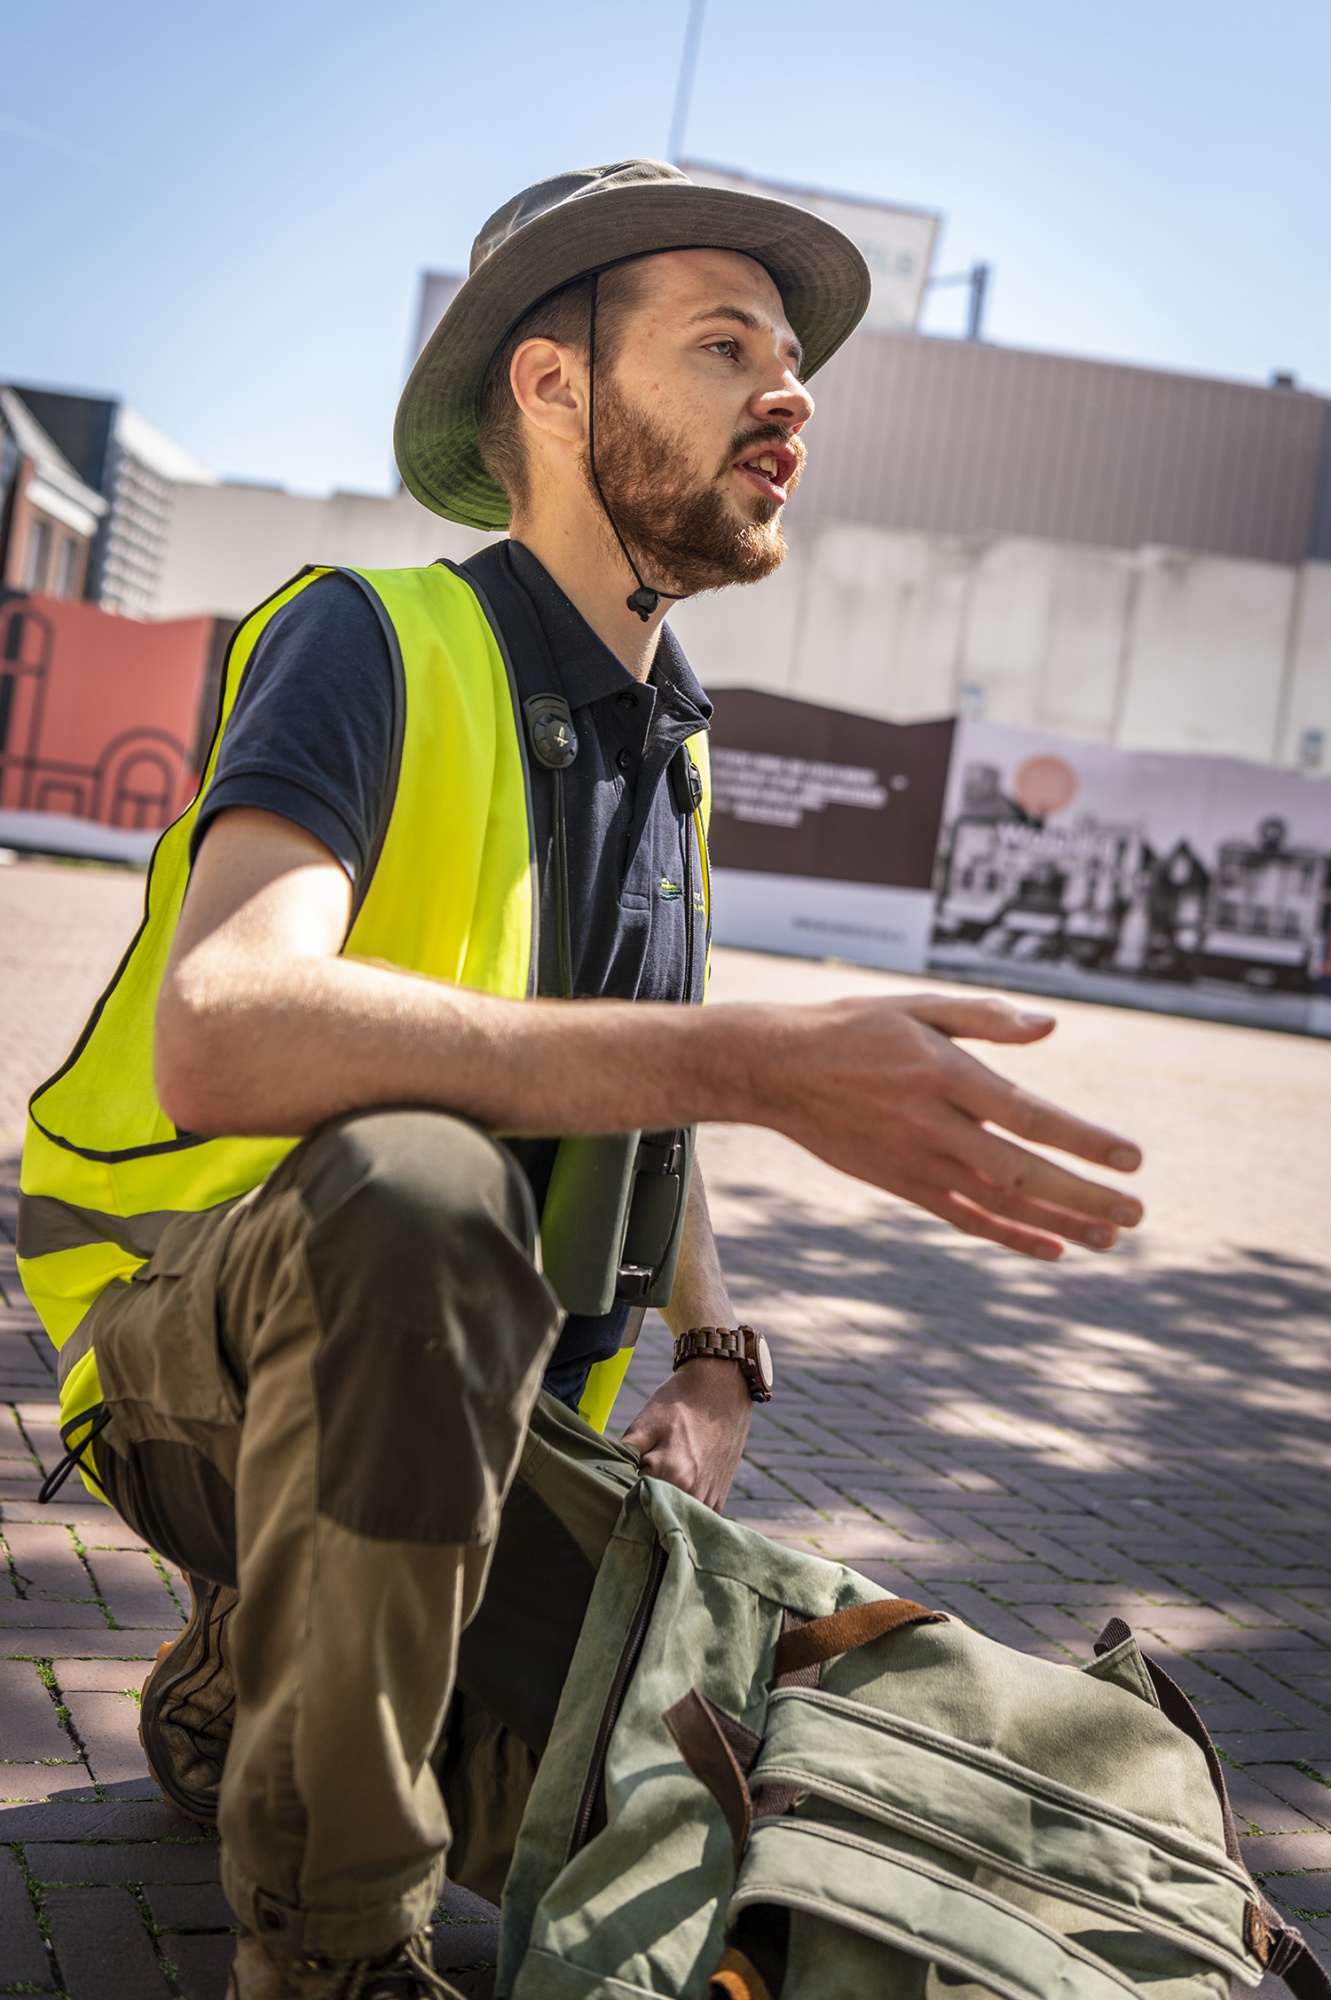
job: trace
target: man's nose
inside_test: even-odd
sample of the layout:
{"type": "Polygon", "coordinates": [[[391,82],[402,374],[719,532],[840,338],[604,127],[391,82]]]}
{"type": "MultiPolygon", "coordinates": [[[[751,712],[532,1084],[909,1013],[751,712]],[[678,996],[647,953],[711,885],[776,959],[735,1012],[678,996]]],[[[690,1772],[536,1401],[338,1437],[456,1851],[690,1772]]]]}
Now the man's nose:
{"type": "Polygon", "coordinates": [[[750,407],[755,419],[761,422],[778,422],[796,432],[807,422],[814,412],[814,401],[808,390],[788,369],[780,383],[760,392],[753,398],[750,407]]]}

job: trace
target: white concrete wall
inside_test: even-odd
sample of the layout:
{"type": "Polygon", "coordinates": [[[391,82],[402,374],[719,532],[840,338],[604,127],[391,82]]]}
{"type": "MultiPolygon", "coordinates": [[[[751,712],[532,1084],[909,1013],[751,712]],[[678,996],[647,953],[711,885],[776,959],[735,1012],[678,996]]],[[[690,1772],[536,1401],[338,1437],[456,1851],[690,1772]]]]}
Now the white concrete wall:
{"type": "Polygon", "coordinates": [[[200,614],[239,616],[263,600],[308,563],[347,563],[362,566],[404,566],[428,563],[443,555],[460,561],[489,539],[430,513],[405,492],[390,498],[339,492],[321,500],[273,488],[222,484],[178,486],[175,490],[170,532],[155,617],[168,618],[200,614]]]}
{"type": "Polygon", "coordinates": [[[1309,564],[1301,571],[1299,598],[1295,611],[1293,635],[1281,723],[1278,760],[1289,765],[1298,761],[1300,743],[1306,732],[1320,731],[1324,745],[1323,768],[1331,767],[1331,564],[1309,564]]]}
{"type": "Polygon", "coordinates": [[[857,526],[827,528],[796,538],[784,571],[762,585],[679,607],[671,619],[706,685],[760,687],[901,721],[967,710],[995,721],[1128,748],[1225,753],[1294,765],[1308,730],[1321,729],[1331,765],[1331,565],[1311,564],[1302,569],[1150,549],[1122,552],[1011,538],[990,541],[891,533],[857,526]]]}
{"type": "Polygon", "coordinates": [[[1298,571],[1277,565],[1150,551],[1139,556],[1140,582],[1116,743],[1129,748],[1201,750],[1270,760],[1275,754],[1278,717],[1298,571]]]}
{"type": "MultiPolygon", "coordinates": [[[[795,526],[786,565],[767,582],[677,606],[671,620],[705,686],[750,686],[902,721],[967,711],[994,721],[1130,748],[1227,753],[1294,765],[1309,731],[1322,730],[1331,766],[1331,564],[1290,567],[1148,549],[1126,552],[1037,541],[900,534],[859,526],[830,526],[802,534],[795,526]]],[[[262,487],[178,486],[157,616],[241,614],[310,562],[392,566],[465,558],[487,538],[435,517],[407,495],[309,498],[262,487]]]]}

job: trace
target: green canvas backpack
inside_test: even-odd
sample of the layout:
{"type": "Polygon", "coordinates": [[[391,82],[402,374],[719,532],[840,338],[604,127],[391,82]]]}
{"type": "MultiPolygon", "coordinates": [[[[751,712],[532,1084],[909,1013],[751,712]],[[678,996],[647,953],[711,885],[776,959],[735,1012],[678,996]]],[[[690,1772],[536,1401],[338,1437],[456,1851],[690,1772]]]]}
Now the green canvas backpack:
{"type": "Polygon", "coordinates": [[[888,1595],[847,1568],[778,1546],[647,1478],[629,1491],[603,1557],[504,1884],[497,1992],[501,2000],[939,2000],[998,1993],[1006,2000],[1219,2000],[1278,1971],[1301,2000],[1329,2000],[1331,1981],[1243,1869],[1216,1757],[1189,1703],[1115,1622],[1081,1672],[1017,1653],[941,1614],[888,1595]]]}

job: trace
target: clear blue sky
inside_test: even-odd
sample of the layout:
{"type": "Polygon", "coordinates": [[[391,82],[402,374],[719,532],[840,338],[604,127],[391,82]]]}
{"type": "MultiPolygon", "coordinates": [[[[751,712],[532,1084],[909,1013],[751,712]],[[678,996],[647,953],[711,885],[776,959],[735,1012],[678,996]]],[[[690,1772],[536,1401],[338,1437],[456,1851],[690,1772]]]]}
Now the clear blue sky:
{"type": "MultiPolygon", "coordinates": [[[[392,412],[403,375],[421,267],[461,268],[478,223],[515,189],[558,168],[665,150],[687,0],[448,0],[234,0],[207,8],[160,0],[70,0],[48,7],[0,1],[0,376],[117,392],[222,473],[300,487],[388,487],[392,412]]],[[[989,329],[995,340],[1263,380],[1278,366],[1331,390],[1331,9],[1326,0],[1118,0],[1112,8],[1071,0],[822,0],[709,0],[687,141],[690,154],[785,179],[940,208],[946,217],[939,269],[987,258],[997,267],[989,329]]],[[[961,295],[941,293],[930,323],[956,323],[961,295]]]]}

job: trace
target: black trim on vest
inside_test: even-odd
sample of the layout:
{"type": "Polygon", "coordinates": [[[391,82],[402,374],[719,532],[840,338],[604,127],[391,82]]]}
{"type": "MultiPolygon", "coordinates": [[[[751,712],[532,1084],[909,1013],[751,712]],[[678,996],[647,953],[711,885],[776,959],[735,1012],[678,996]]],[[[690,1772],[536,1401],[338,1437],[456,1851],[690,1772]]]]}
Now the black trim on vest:
{"type": "Polygon", "coordinates": [[[525,717],[522,707],[518,681],[510,651],[500,623],[483,589],[467,571],[447,558],[440,557],[436,565],[444,568],[465,584],[475,598],[494,638],[506,672],[523,775],[529,854],[529,866],[532,894],[531,942],[527,997],[535,997],[538,990],[540,962],[540,919],[541,887],[538,865],[534,811],[525,717]]]}
{"type": "Polygon", "coordinates": [[[405,670],[397,632],[381,599],[365,577],[351,567],[338,566],[336,572],[358,586],[375,612],[387,644],[393,680],[393,717],[390,747],[374,840],[359,881],[355,887],[343,943],[344,947],[372,884],[385,841],[398,787],[405,734],[407,696],[405,670]]]}
{"type": "MultiPolygon", "coordinates": [[[[210,1142],[204,1135],[178,1133],[175,1139],[132,1148],[103,1151],[80,1146],[44,1126],[33,1108],[40,1097],[69,1071],[85,1049],[109,999],[121,981],[147,927],[157,850],[155,845],[146,876],[142,919],[107,985],[103,990],[65,1062],[33,1091],[27,1106],[28,1116],[45,1138],[65,1151],[94,1162],[110,1164],[187,1149],[210,1142]]],[[[302,578],[320,566],[307,564],[252,610],[232,634],[225,651],[219,693],[217,719],[202,770],[208,772],[220,732],[231,657],[236,641],[254,616],[302,578]]],[[[182,811],[188,811],[200,796],[197,792],[182,811]]]]}
{"type": "MultiPolygon", "coordinates": [[[[254,617],[298,581],[318,571],[340,574],[358,585],[374,610],[386,638],[394,686],[393,726],[389,760],[376,835],[363,876],[354,893],[344,944],[368,894],[383,848],[399,781],[406,720],[406,682],[398,635],[380,598],[362,574],[348,567],[308,564],[255,607],[239,625],[225,649],[219,692],[217,717],[203,769],[208,771],[219,737],[233,647],[254,617]]],[[[100,1150],[78,1145],[46,1127],[33,1109],[38,1099],[70,1070],[86,1047],[110,997],[123,976],[147,927],[156,851],[154,847],[146,878],[143,916],[112,977],[97,1000],[76,1043],[62,1065],[33,1092],[27,1107],[29,1118],[46,1139],[67,1152],[96,1163],[112,1164],[188,1150],[211,1142],[213,1136],[177,1132],[176,1138],[125,1149],[100,1150]]],[[[530,774],[523,718],[513,666],[502,631],[482,591],[469,576],[445,557],[438,563],[460,579],[474,595],[495,639],[505,666],[523,771],[532,890],[532,932],[528,995],[535,993],[539,967],[540,888],[537,868],[530,774]]],[[[200,795],[196,793],[183,810],[187,812],[200,795]]]]}

